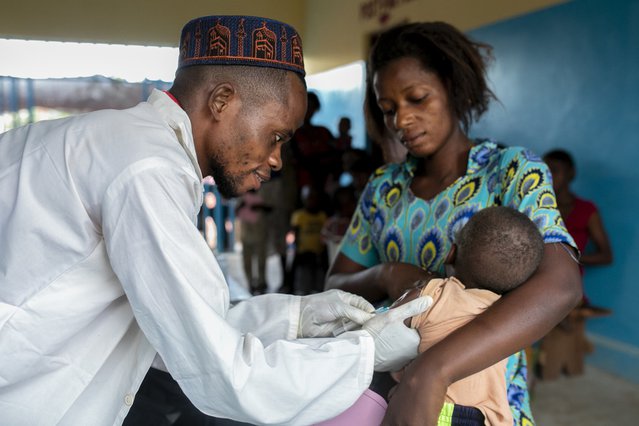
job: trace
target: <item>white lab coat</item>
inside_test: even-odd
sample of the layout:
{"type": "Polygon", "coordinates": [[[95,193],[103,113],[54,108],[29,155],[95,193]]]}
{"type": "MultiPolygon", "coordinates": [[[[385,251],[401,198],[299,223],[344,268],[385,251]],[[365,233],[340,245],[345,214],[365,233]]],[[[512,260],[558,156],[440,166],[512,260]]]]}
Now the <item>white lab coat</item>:
{"type": "Polygon", "coordinates": [[[347,333],[340,339],[295,339],[298,326],[300,297],[281,295],[258,296],[229,309],[228,288],[217,262],[194,225],[202,202],[202,176],[196,161],[189,119],[182,109],[165,94],[156,90],[147,101],[125,111],[103,111],[24,127],[0,135],[0,416],[2,425],[121,425],[157,352],[191,401],[206,414],[258,424],[309,424],[335,415],[352,404],[369,384],[373,368],[374,344],[369,334],[362,332],[347,333]]]}

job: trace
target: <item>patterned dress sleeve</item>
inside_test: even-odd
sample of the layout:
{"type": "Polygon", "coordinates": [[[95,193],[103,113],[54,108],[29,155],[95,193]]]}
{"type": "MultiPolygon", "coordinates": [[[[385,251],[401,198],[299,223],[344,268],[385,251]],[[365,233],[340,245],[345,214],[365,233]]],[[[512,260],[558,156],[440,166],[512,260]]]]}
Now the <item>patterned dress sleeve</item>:
{"type": "Polygon", "coordinates": [[[377,265],[381,262],[379,255],[372,241],[372,235],[374,223],[374,216],[378,205],[377,201],[381,179],[379,177],[385,168],[381,167],[370,178],[361,196],[350,224],[341,242],[339,251],[353,261],[367,268],[377,265]]]}
{"type": "Polygon", "coordinates": [[[567,230],[557,207],[556,197],[552,187],[552,180],[550,172],[547,166],[540,157],[526,149],[517,147],[503,149],[501,160],[501,204],[519,210],[528,216],[538,227],[546,243],[565,243],[575,248],[577,247],[567,230]]]}

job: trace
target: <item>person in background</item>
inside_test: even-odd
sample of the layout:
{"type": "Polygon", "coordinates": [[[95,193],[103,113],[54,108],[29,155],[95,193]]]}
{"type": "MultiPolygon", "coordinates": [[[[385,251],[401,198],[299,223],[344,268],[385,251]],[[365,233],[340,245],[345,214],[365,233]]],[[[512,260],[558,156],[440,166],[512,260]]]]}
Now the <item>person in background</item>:
{"type": "Polygon", "coordinates": [[[371,164],[372,159],[368,154],[364,154],[353,163],[350,169],[350,173],[352,177],[352,185],[354,189],[356,198],[359,199],[362,195],[367,184],[370,176],[374,169],[371,164]]]}
{"type": "Polygon", "coordinates": [[[563,225],[550,183],[548,167],[537,155],[521,147],[501,147],[490,141],[473,140],[467,136],[468,127],[485,112],[493,95],[486,82],[486,61],[489,57],[490,47],[472,40],[451,25],[440,22],[423,22],[397,26],[382,33],[373,47],[368,62],[367,85],[367,103],[377,112],[367,116],[382,118],[376,127],[385,129],[392,140],[400,141],[408,151],[406,161],[384,165],[374,172],[360,200],[353,219],[329,272],[326,288],[336,288],[362,295],[373,303],[394,300],[419,281],[443,274],[446,254],[450,251],[455,233],[478,211],[496,205],[512,207],[526,214],[539,228],[544,240],[544,254],[539,268],[526,282],[504,296],[484,312],[421,354],[407,366],[403,379],[391,397],[383,425],[412,424],[435,425],[443,407],[447,386],[507,357],[507,393],[515,425],[533,423],[526,383],[526,364],[522,349],[543,336],[577,304],[581,297],[581,290],[575,244],[563,225]]]}
{"type": "Polygon", "coordinates": [[[236,208],[237,214],[241,227],[240,232],[241,236],[243,265],[249,289],[253,295],[265,293],[267,289],[266,274],[266,264],[268,244],[268,231],[267,214],[272,211],[272,207],[267,203],[261,193],[266,184],[259,191],[253,190],[247,192],[240,197],[239,203],[236,208]]]}
{"type": "Polygon", "coordinates": [[[351,148],[352,142],[352,137],[350,133],[351,127],[351,121],[349,117],[343,116],[345,117],[341,117],[338,123],[338,135],[336,139],[334,144],[339,153],[342,153],[351,148]]]}
{"type": "Polygon", "coordinates": [[[307,108],[303,124],[294,134],[291,142],[295,160],[298,187],[300,191],[305,187],[311,186],[324,189],[334,167],[335,152],[334,147],[334,136],[327,127],[312,124],[312,117],[322,108],[318,95],[312,91],[307,93],[307,108]]]}
{"type": "MultiPolygon", "coordinates": [[[[595,204],[591,201],[581,198],[573,193],[570,186],[576,175],[575,163],[571,155],[566,150],[556,149],[546,153],[543,157],[549,168],[552,175],[553,187],[556,195],[558,208],[563,218],[567,229],[573,238],[581,254],[580,259],[580,268],[583,276],[583,266],[607,265],[612,263],[613,257],[612,248],[600,214],[595,204]]],[[[588,299],[584,293],[584,304],[589,304],[588,299]]]]}
{"type": "Polygon", "coordinates": [[[354,152],[359,151],[352,148],[352,137],[350,133],[351,125],[351,119],[345,116],[340,118],[338,125],[338,135],[333,141],[332,148],[325,161],[325,165],[328,169],[328,174],[324,185],[324,189],[327,194],[332,197],[340,186],[346,186],[344,179],[348,173],[347,169],[348,163],[354,152]]]}
{"type": "Polygon", "coordinates": [[[357,199],[354,186],[350,185],[337,188],[333,195],[334,209],[334,214],[327,219],[321,231],[322,238],[327,248],[329,264],[332,261],[337,253],[337,249],[349,225],[355,210],[357,203],[357,199]]]}
{"type": "MultiPolygon", "coordinates": [[[[341,163],[340,171],[340,175],[337,183],[338,187],[348,186],[353,184],[353,179],[352,168],[355,163],[361,159],[367,159],[370,164],[371,159],[370,159],[368,154],[365,150],[359,149],[350,148],[342,153],[340,161],[341,163]]],[[[366,176],[370,175],[370,173],[366,176]]]]}
{"type": "Polygon", "coordinates": [[[292,287],[291,264],[289,253],[290,245],[287,240],[290,229],[290,219],[293,212],[297,207],[299,189],[296,180],[296,171],[291,144],[283,144],[281,151],[282,161],[282,169],[271,174],[271,181],[261,189],[266,200],[274,200],[271,212],[267,213],[268,229],[268,236],[270,244],[280,259],[281,280],[278,285],[277,291],[281,293],[289,293],[292,287]]]}
{"type": "Polygon", "coordinates": [[[16,128],[0,135],[0,360],[0,411],[2,424],[121,425],[151,364],[165,367],[197,409],[208,415],[259,424],[311,424],[343,411],[368,387],[374,368],[389,371],[406,363],[417,352],[418,334],[403,324],[403,319],[427,308],[423,298],[399,315],[372,315],[373,306],[358,296],[338,291],[302,297],[277,294],[259,295],[231,307],[228,286],[218,262],[195,226],[203,199],[203,176],[212,176],[222,197],[233,198],[262,185],[281,164],[280,149],[302,123],[307,103],[300,35],[289,25],[266,18],[242,16],[206,16],[189,21],[182,30],[178,68],[172,88],[167,92],[154,90],[147,101],[127,110],[105,110],[16,128]],[[363,325],[363,329],[330,339],[312,339],[330,336],[347,319],[363,325]]]}
{"type": "MultiPolygon", "coordinates": [[[[556,149],[544,154],[543,158],[550,170],[558,206],[568,231],[574,239],[580,253],[580,270],[583,278],[584,267],[611,264],[613,259],[612,249],[600,213],[593,202],[581,198],[573,193],[570,186],[576,175],[575,163],[571,155],[566,150],[556,149]]],[[[585,325],[587,319],[606,316],[613,313],[608,309],[593,305],[584,292],[581,303],[541,340],[538,346],[537,361],[537,371],[542,380],[555,380],[563,373],[569,376],[583,375],[585,355],[594,351],[594,345],[586,338],[585,325]]]]}
{"type": "Polygon", "coordinates": [[[321,191],[314,187],[307,187],[302,196],[304,206],[293,212],[291,219],[291,227],[295,235],[295,251],[292,270],[294,282],[292,293],[297,294],[307,294],[323,291],[324,279],[327,268],[327,259],[326,246],[322,238],[321,232],[327,220],[327,215],[321,204],[322,196],[321,191]]]}

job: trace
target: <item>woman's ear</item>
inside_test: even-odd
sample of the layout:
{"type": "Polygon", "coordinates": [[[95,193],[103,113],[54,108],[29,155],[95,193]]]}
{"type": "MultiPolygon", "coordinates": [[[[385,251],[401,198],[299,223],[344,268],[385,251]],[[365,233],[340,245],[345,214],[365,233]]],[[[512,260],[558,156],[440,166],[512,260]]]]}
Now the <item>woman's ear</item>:
{"type": "Polygon", "coordinates": [[[236,89],[229,83],[220,83],[214,87],[212,91],[209,93],[208,104],[208,109],[215,120],[219,121],[222,115],[228,108],[230,104],[236,96],[236,89]]]}

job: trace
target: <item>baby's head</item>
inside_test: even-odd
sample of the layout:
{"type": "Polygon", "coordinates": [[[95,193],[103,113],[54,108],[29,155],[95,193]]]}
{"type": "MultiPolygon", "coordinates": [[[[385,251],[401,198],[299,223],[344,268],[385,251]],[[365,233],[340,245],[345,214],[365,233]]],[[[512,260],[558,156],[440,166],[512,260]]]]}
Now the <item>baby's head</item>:
{"type": "MultiPolygon", "coordinates": [[[[527,280],[536,270],[541,262],[544,248],[543,239],[537,227],[526,215],[512,208],[496,206],[484,209],[474,214],[457,234],[455,243],[446,262],[453,266],[453,275],[467,288],[477,288],[489,290],[499,295],[515,288],[527,280]]],[[[428,282],[423,280],[417,287],[407,290],[391,307],[399,306],[419,296],[428,282]]]]}
{"type": "Polygon", "coordinates": [[[456,237],[453,259],[454,275],[468,288],[478,288],[487,289],[499,294],[509,291],[526,281],[537,270],[542,258],[545,243],[536,225],[524,214],[512,208],[496,206],[484,209],[474,214],[458,233],[456,237]]]}

